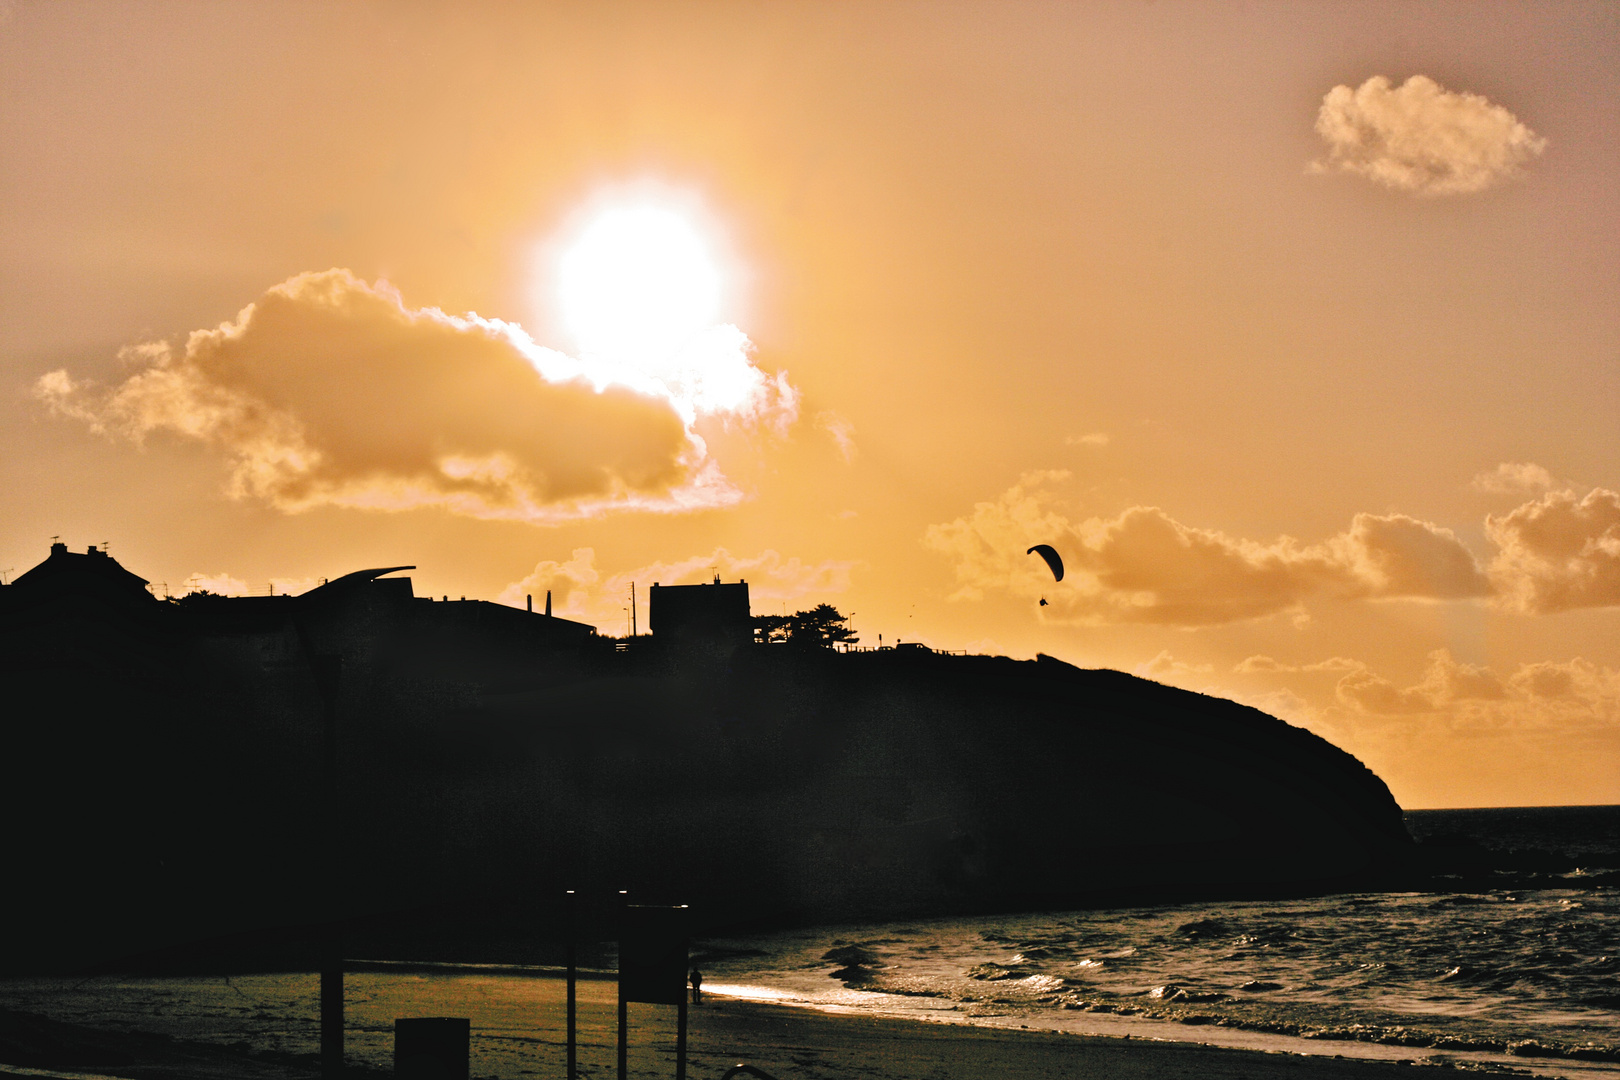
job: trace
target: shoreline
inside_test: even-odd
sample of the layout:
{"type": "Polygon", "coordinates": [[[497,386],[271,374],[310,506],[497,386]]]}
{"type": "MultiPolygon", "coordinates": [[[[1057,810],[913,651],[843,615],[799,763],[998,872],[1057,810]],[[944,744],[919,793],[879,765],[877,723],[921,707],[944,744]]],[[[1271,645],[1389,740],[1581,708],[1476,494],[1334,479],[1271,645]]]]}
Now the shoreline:
{"type": "MultiPolygon", "coordinates": [[[[704,1080],[746,1061],[782,1080],[977,1080],[989,1076],[1031,1080],[1190,1077],[1212,1080],[1277,1080],[1321,1077],[1330,1080],[1412,1080],[1444,1065],[1243,1049],[1125,1036],[1090,1035],[865,1014],[707,994],[703,1004],[689,1008],[688,1076],[704,1080]]],[[[7,992],[8,1007],[0,1011],[0,1078],[21,1075],[7,1065],[53,1073],[146,1080],[215,1080],[232,1075],[268,1080],[304,1080],[320,1073],[313,1049],[269,1049],[246,1028],[181,1016],[171,993],[145,1017],[136,1004],[115,1017],[78,998],[26,1007],[7,992]],[[52,1017],[40,1023],[22,1014],[52,1017]]],[[[565,979],[419,975],[402,987],[350,984],[346,1046],[351,1073],[358,1078],[391,1074],[392,1016],[468,1015],[473,1023],[471,1075],[479,1078],[564,1077],[566,1056],[565,979]]],[[[581,1080],[615,1077],[617,982],[596,978],[578,981],[578,1061],[581,1080]]],[[[631,1005],[630,1010],[630,1075],[665,1078],[673,1074],[676,1010],[667,1006],[631,1005]]],[[[313,1033],[313,1017],[301,1011],[281,1019],[303,1038],[313,1033]]],[[[199,1006],[198,1017],[217,1017],[219,1010],[199,1006]]],[[[135,992],[114,999],[126,1006],[135,992]]]]}

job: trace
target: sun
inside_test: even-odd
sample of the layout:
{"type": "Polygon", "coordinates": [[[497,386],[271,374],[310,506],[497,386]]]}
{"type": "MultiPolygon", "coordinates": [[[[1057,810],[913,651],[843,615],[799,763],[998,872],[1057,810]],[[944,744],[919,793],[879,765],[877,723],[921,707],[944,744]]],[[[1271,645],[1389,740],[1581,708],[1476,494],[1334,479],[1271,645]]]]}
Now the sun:
{"type": "Polygon", "coordinates": [[[692,215],[648,199],[607,205],[596,209],[562,248],[555,265],[556,302],[563,329],[584,356],[627,365],[652,374],[662,372],[694,337],[721,320],[725,276],[712,243],[692,215]]]}

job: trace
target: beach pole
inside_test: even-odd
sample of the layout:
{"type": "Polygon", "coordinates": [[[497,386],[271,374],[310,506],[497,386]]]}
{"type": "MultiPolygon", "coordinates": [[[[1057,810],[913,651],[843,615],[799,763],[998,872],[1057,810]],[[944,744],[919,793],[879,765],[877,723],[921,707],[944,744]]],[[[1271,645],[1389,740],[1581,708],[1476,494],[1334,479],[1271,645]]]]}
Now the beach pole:
{"type": "Polygon", "coordinates": [[[325,802],[322,826],[324,872],[322,885],[326,909],[327,924],[322,935],[320,983],[320,1043],[321,1075],[324,1080],[339,1080],[344,1072],[344,1034],[343,945],[338,920],[342,889],[337,723],[337,698],[342,660],[337,657],[319,657],[315,662],[323,704],[324,778],[325,802]]]}
{"type": "Polygon", "coordinates": [[[688,1007],[684,987],[678,1008],[677,1046],[676,1055],[676,1080],[685,1080],[687,1059],[687,1033],[688,1007]]]}
{"type": "Polygon", "coordinates": [[[623,928],[627,919],[627,890],[621,890],[618,918],[621,944],[618,966],[618,1041],[617,1052],[618,1080],[628,1080],[628,1039],[627,1024],[628,1014],[622,950],[623,928]]]}
{"type": "Polygon", "coordinates": [[[567,973],[566,1036],[567,1080],[577,1080],[577,1010],[576,981],[577,895],[574,890],[567,890],[567,934],[566,955],[567,973]]]}

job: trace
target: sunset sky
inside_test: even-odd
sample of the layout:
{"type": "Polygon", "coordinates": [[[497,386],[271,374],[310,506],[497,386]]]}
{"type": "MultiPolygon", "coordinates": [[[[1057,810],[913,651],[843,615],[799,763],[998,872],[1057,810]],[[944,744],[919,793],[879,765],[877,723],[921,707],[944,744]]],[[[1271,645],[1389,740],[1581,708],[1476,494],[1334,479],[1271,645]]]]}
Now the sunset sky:
{"type": "Polygon", "coordinates": [[[98,543],[160,590],[293,591],[358,568],[413,563],[417,594],[522,602],[551,588],[558,612],[623,634],[629,586],[746,577],[757,613],[835,603],[863,637],[1110,667],[1247,702],[1321,734],[1374,768],[1406,808],[1620,802],[1620,14],[1615,3],[557,4],[547,5],[22,3],[0,3],[0,563],[9,579],[43,559],[55,534],[76,549],[98,543]],[[1025,548],[1051,542],[1070,567],[1061,584],[1025,548]]]}

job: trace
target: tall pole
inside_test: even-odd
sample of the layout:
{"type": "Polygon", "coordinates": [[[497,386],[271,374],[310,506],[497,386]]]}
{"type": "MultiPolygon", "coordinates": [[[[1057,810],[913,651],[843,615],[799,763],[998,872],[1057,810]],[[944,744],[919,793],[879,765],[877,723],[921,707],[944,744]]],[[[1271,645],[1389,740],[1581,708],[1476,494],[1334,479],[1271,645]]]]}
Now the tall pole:
{"type": "Polygon", "coordinates": [[[628,1080],[628,1038],[627,1025],[628,1013],[624,982],[624,968],[622,952],[624,929],[627,917],[627,891],[621,889],[618,918],[621,953],[618,964],[618,1027],[617,1070],[618,1080],[628,1080]]]}
{"type": "Polygon", "coordinates": [[[337,706],[341,661],[340,657],[319,657],[315,662],[323,704],[324,768],[324,805],[321,825],[323,866],[321,889],[324,901],[326,925],[322,934],[320,982],[321,1073],[323,1080],[339,1080],[343,1073],[344,1039],[343,945],[338,923],[342,877],[340,846],[340,790],[338,767],[337,706]]]}
{"type": "Polygon", "coordinates": [[[577,1034],[576,962],[577,914],[577,895],[574,890],[567,890],[567,939],[566,952],[567,974],[567,1030],[566,1034],[567,1080],[576,1080],[577,1076],[577,1034]]]}
{"type": "Polygon", "coordinates": [[[637,634],[636,590],[635,581],[631,581],[631,635],[633,639],[637,634]]]}
{"type": "Polygon", "coordinates": [[[686,1080],[688,1010],[687,997],[684,986],[678,1006],[677,1048],[676,1055],[676,1080],[686,1080]]]}

